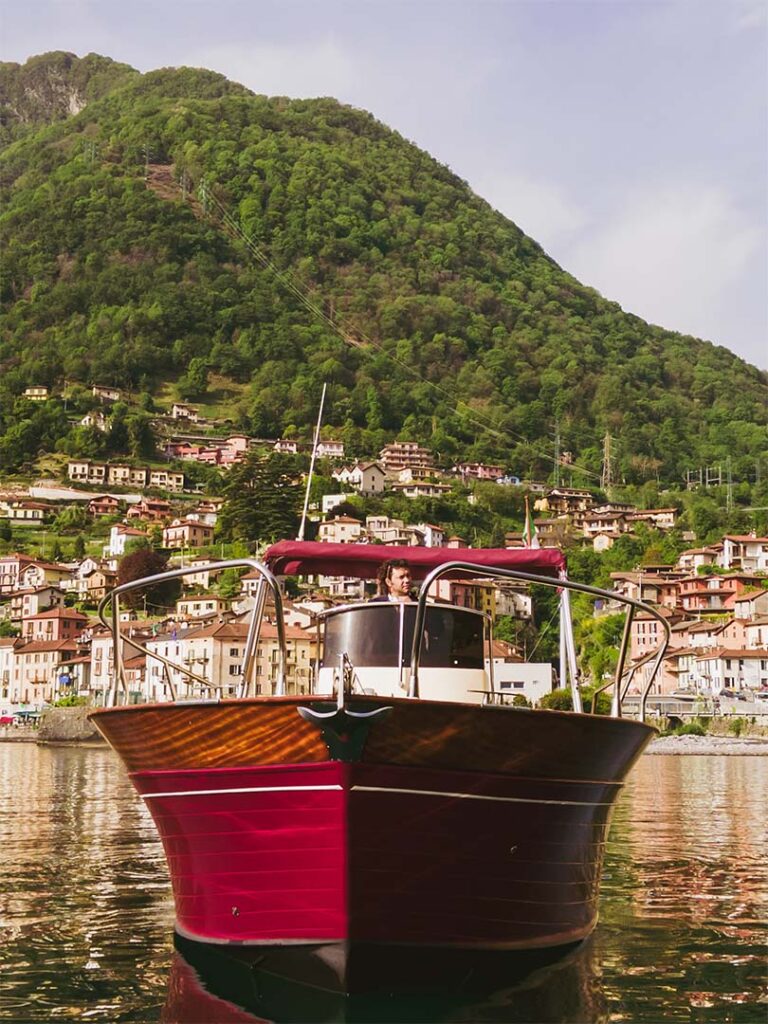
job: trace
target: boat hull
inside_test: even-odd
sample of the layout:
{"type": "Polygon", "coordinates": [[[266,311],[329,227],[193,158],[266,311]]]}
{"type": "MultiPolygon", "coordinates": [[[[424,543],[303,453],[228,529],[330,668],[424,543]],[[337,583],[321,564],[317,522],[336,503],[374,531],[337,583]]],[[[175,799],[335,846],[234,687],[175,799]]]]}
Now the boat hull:
{"type": "MultiPolygon", "coordinates": [[[[283,700],[107,709],[94,713],[93,720],[126,761],[133,782],[153,816],[165,848],[174,891],[178,932],[187,938],[208,943],[266,946],[285,944],[468,950],[533,950],[566,947],[586,937],[596,924],[599,881],[611,810],[623,778],[654,731],[638,723],[592,716],[387,700],[391,712],[365,724],[365,736],[339,753],[339,735],[297,715],[299,701],[283,700]]],[[[356,706],[370,711],[371,699],[356,706]]]]}

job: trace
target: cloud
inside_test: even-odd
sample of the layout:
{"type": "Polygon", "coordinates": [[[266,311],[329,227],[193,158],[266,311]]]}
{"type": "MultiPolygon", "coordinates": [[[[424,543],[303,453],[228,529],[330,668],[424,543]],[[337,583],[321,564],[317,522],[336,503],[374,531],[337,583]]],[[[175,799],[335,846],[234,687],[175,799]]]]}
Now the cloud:
{"type": "Polygon", "coordinates": [[[764,29],[768,23],[768,7],[764,0],[734,0],[734,6],[735,16],[734,27],[736,31],[751,30],[760,28],[764,29]]]}
{"type": "Polygon", "coordinates": [[[536,240],[548,251],[562,247],[576,232],[587,224],[589,219],[587,212],[569,198],[564,189],[554,182],[501,172],[486,172],[473,178],[471,184],[474,191],[484,198],[495,208],[515,222],[525,233],[536,240]]]}
{"type": "Polygon", "coordinates": [[[321,38],[290,43],[221,44],[203,48],[185,57],[186,62],[221,72],[230,79],[246,86],[259,94],[288,96],[298,98],[325,96],[346,97],[359,77],[356,63],[331,34],[321,38]]]}
{"type": "Polygon", "coordinates": [[[751,264],[759,263],[764,244],[763,233],[733,201],[724,188],[687,183],[646,189],[625,197],[620,210],[585,235],[566,253],[568,270],[628,310],[656,324],[725,344],[728,339],[719,336],[737,311],[730,308],[751,264]]]}

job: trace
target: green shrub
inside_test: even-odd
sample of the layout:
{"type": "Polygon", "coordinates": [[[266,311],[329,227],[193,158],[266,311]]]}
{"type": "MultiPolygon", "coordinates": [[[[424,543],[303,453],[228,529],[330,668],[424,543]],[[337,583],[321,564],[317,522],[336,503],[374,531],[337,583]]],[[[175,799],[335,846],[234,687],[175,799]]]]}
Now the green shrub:
{"type": "Polygon", "coordinates": [[[539,702],[539,706],[546,709],[564,711],[571,711],[573,706],[571,693],[569,689],[557,689],[543,696],[539,702]]]}
{"type": "Polygon", "coordinates": [[[673,730],[673,735],[688,735],[703,736],[707,735],[708,725],[705,721],[697,718],[680,726],[673,730]]]}
{"type": "Polygon", "coordinates": [[[88,703],[87,699],[88,698],[72,694],[61,698],[54,702],[52,706],[57,707],[66,707],[83,706],[88,703]]]}
{"type": "Polygon", "coordinates": [[[742,717],[737,717],[730,720],[727,727],[728,728],[728,732],[738,738],[746,728],[747,724],[746,719],[742,717]]]}

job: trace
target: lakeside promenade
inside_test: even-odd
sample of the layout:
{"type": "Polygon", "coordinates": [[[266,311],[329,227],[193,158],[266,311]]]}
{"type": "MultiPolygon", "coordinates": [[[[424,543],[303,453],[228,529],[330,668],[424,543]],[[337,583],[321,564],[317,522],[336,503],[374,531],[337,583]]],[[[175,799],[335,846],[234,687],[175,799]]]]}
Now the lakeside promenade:
{"type": "MultiPolygon", "coordinates": [[[[645,752],[646,755],[670,754],[675,755],[727,755],[768,756],[768,735],[726,736],[709,734],[704,736],[688,735],[677,735],[659,736],[653,739],[645,752]]],[[[85,740],[74,740],[67,738],[41,738],[38,726],[0,726],[0,743],[39,743],[43,745],[92,747],[98,749],[104,749],[106,744],[97,734],[85,740]]]]}

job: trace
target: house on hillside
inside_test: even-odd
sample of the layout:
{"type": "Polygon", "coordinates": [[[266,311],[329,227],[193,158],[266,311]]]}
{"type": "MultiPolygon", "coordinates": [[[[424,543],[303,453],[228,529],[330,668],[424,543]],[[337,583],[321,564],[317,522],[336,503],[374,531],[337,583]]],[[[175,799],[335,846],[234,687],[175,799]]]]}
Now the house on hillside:
{"type": "Polygon", "coordinates": [[[50,396],[49,388],[46,386],[30,386],[25,389],[23,393],[23,397],[30,401],[38,402],[47,401],[50,396]]]}
{"type": "Polygon", "coordinates": [[[94,517],[107,516],[113,516],[119,514],[120,508],[120,501],[111,495],[98,495],[88,502],[87,509],[88,513],[94,517]]]}
{"type": "Polygon", "coordinates": [[[60,606],[49,610],[32,615],[22,620],[22,637],[29,640],[43,640],[48,641],[69,640],[77,638],[84,630],[88,622],[87,616],[75,609],[60,606]]]}
{"type": "Polygon", "coordinates": [[[768,615],[764,615],[744,623],[745,642],[745,646],[750,649],[755,649],[762,648],[768,651],[768,615]]]}
{"type": "Polygon", "coordinates": [[[36,559],[24,566],[19,577],[19,584],[20,588],[30,589],[47,585],[59,585],[64,581],[70,578],[72,574],[68,566],[36,559]]]}
{"type": "Polygon", "coordinates": [[[418,498],[441,497],[450,492],[451,488],[450,485],[434,481],[426,480],[416,480],[409,482],[400,482],[392,484],[391,489],[393,492],[402,494],[405,497],[412,499],[418,498]]]}
{"type": "MultiPolygon", "coordinates": [[[[492,651],[492,670],[495,690],[511,698],[517,695],[523,696],[532,704],[537,704],[543,697],[554,689],[554,676],[552,666],[549,662],[538,663],[526,662],[511,644],[504,641],[494,640],[492,651]]],[[[486,658],[486,667],[491,667],[486,658]]]]}
{"type": "Polygon", "coordinates": [[[734,614],[736,618],[749,621],[768,615],[768,589],[746,589],[736,595],[734,603],[734,614]]]}
{"type": "Polygon", "coordinates": [[[204,618],[208,619],[220,617],[230,610],[230,601],[212,594],[203,594],[192,597],[181,598],[176,603],[176,615],[178,619],[185,620],[199,619],[204,618]]]}
{"type": "Polygon", "coordinates": [[[148,483],[149,487],[155,488],[175,493],[179,493],[183,492],[185,484],[185,478],[183,472],[163,469],[150,469],[148,483]]]}
{"type": "Polygon", "coordinates": [[[93,428],[102,432],[107,432],[109,429],[109,424],[107,418],[102,411],[96,410],[88,413],[79,420],[79,425],[93,428]]]}
{"type": "Polygon", "coordinates": [[[10,593],[20,588],[20,579],[24,569],[35,561],[31,556],[18,553],[10,553],[0,557],[0,593],[10,593]]]}
{"type": "Polygon", "coordinates": [[[338,516],[319,525],[318,541],[328,543],[354,543],[360,540],[363,531],[363,527],[360,521],[348,516],[338,516]]]}
{"type": "Polygon", "coordinates": [[[10,616],[11,621],[18,623],[25,619],[56,607],[62,607],[64,603],[65,593],[55,585],[45,584],[37,587],[23,588],[11,593],[10,598],[10,616]]]}
{"type": "Polygon", "coordinates": [[[49,504],[23,499],[1,499],[0,504],[0,517],[8,519],[13,522],[23,522],[42,523],[51,510],[49,504]]]}
{"type": "MultiPolygon", "coordinates": [[[[624,513],[613,511],[600,513],[596,512],[584,514],[582,521],[583,536],[594,541],[598,536],[615,540],[628,530],[624,513]]],[[[598,550],[603,550],[610,544],[596,548],[598,550]]]]}
{"type": "Polygon", "coordinates": [[[147,534],[142,530],[121,523],[111,526],[109,544],[104,547],[103,551],[103,555],[113,559],[121,557],[126,553],[126,545],[132,541],[143,539],[147,540],[147,534]]]}
{"type": "Polygon", "coordinates": [[[344,487],[348,487],[365,495],[379,494],[385,490],[386,480],[386,474],[382,465],[376,462],[358,462],[353,466],[345,466],[333,471],[332,477],[344,487]]]}
{"type": "Polygon", "coordinates": [[[276,441],[273,446],[273,451],[280,454],[297,454],[302,447],[302,442],[292,439],[285,439],[281,438],[276,441]]]}
{"type": "Polygon", "coordinates": [[[681,552],[677,559],[676,568],[682,571],[686,571],[690,573],[696,573],[701,568],[707,567],[715,564],[717,557],[720,552],[720,548],[713,546],[707,546],[707,547],[695,548],[681,552]]]}
{"type": "Polygon", "coordinates": [[[675,528],[680,511],[676,508],[662,508],[660,509],[652,509],[628,511],[626,515],[626,520],[629,530],[632,531],[636,525],[641,523],[660,530],[670,530],[675,528]]]}
{"type": "Polygon", "coordinates": [[[428,523],[418,523],[407,528],[414,533],[418,545],[429,547],[442,547],[446,545],[446,532],[444,528],[428,523]]]}
{"type": "Polygon", "coordinates": [[[545,495],[535,500],[533,506],[535,511],[550,513],[556,516],[562,516],[571,515],[577,512],[585,512],[593,508],[595,500],[590,491],[570,488],[553,488],[545,495]]]}
{"type": "Polygon", "coordinates": [[[142,489],[147,486],[148,480],[148,469],[145,467],[134,467],[127,464],[119,463],[110,463],[107,468],[107,482],[111,486],[136,487],[142,489]]]}
{"type": "Polygon", "coordinates": [[[92,394],[101,401],[118,402],[121,398],[121,393],[120,389],[107,386],[94,385],[92,388],[92,394]]]}
{"type": "Polygon", "coordinates": [[[213,541],[214,528],[204,523],[185,519],[175,519],[170,525],[163,530],[163,547],[175,549],[206,547],[213,541]]]}
{"type": "Polygon", "coordinates": [[[768,537],[759,537],[755,534],[747,535],[724,535],[722,543],[722,552],[719,563],[723,568],[731,570],[741,570],[745,572],[768,572],[768,537]]]}
{"type": "Polygon", "coordinates": [[[176,420],[182,419],[196,424],[200,419],[198,411],[192,406],[182,403],[177,402],[172,404],[171,417],[176,420]]]}
{"type": "Polygon", "coordinates": [[[720,647],[715,649],[698,654],[695,661],[694,683],[698,691],[716,696],[725,689],[734,690],[750,689],[757,690],[768,686],[768,650],[749,650],[720,647]]]}
{"type": "Polygon", "coordinates": [[[427,475],[434,471],[434,457],[430,451],[415,442],[399,442],[395,441],[383,447],[379,454],[379,461],[387,476],[396,480],[403,469],[412,469],[416,475],[427,475]]]}
{"type": "Polygon", "coordinates": [[[107,467],[105,463],[98,463],[80,459],[82,460],[73,460],[68,462],[68,478],[73,481],[78,482],[99,485],[105,484],[107,476],[107,467]]]}
{"type": "Polygon", "coordinates": [[[165,519],[170,517],[171,506],[168,500],[152,498],[142,498],[140,501],[133,505],[127,510],[126,519],[131,520],[137,520],[147,522],[161,522],[165,519]]]}
{"type": "Polygon", "coordinates": [[[407,545],[413,543],[413,536],[410,530],[406,528],[402,520],[391,518],[385,515],[366,516],[366,532],[369,538],[385,545],[407,545]]]}
{"type": "Polygon", "coordinates": [[[95,568],[80,573],[77,583],[77,591],[78,599],[90,605],[98,604],[117,584],[117,572],[105,566],[95,564],[95,568]]]}
{"type": "Polygon", "coordinates": [[[344,458],[345,448],[344,443],[339,441],[328,440],[326,441],[319,441],[317,447],[316,454],[318,458],[336,459],[340,460],[344,458]]]}
{"type": "Polygon", "coordinates": [[[476,462],[463,462],[453,466],[452,472],[460,476],[463,481],[476,480],[496,481],[504,477],[504,471],[503,467],[496,465],[492,465],[476,462]]]}
{"type": "MultiPolygon", "coordinates": [[[[630,642],[630,657],[632,661],[636,661],[657,650],[663,640],[665,635],[663,627],[656,617],[648,612],[638,612],[632,619],[630,642]]],[[[683,615],[670,609],[659,608],[657,610],[667,622],[671,626],[682,620],[683,615]]]]}
{"type": "Polygon", "coordinates": [[[78,645],[72,638],[48,641],[31,640],[15,647],[13,674],[10,686],[10,701],[29,704],[39,707],[46,703],[51,703],[59,691],[59,678],[65,665],[78,655],[78,645]]]}
{"type": "Polygon", "coordinates": [[[761,578],[743,573],[733,574],[725,576],[716,575],[710,576],[695,576],[679,580],[678,589],[680,606],[688,613],[727,613],[733,611],[733,603],[746,587],[761,589],[761,578]]]}

